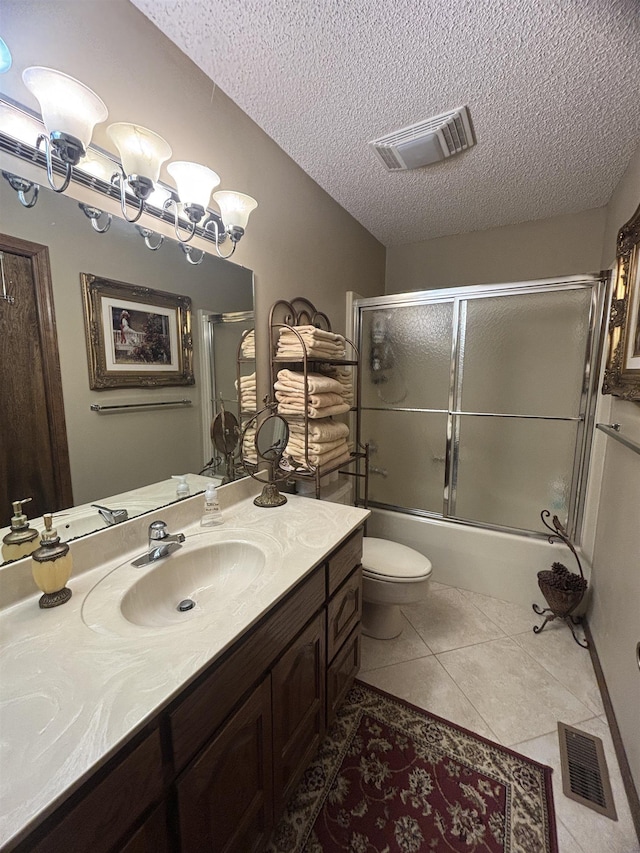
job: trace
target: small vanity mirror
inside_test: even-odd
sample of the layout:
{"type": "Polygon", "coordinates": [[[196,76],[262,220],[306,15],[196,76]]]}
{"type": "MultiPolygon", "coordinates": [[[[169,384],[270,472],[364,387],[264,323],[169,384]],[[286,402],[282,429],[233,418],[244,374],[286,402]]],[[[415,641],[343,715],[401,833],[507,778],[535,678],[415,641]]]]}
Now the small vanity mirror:
{"type": "Polygon", "coordinates": [[[287,500],[285,496],[279,492],[277,482],[287,479],[287,474],[280,469],[280,462],[289,438],[289,430],[287,422],[281,415],[269,414],[258,426],[252,441],[253,430],[258,419],[264,412],[271,409],[265,409],[249,422],[243,434],[244,467],[250,475],[261,482],[267,480],[260,495],[254,499],[254,504],[261,507],[274,507],[283,505],[287,500]]]}

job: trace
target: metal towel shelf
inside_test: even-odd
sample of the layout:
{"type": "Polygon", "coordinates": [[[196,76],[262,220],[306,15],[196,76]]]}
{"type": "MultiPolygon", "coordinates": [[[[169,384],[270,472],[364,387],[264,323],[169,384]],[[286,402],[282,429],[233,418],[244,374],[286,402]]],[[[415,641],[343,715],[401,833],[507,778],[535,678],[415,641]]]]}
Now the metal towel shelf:
{"type": "Polygon", "coordinates": [[[621,424],[605,424],[599,423],[595,426],[606,434],[632,450],[636,453],[640,454],[640,444],[620,434],[621,424]]]}
{"type": "Polygon", "coordinates": [[[112,411],[119,411],[123,410],[165,406],[190,406],[193,402],[189,399],[183,399],[172,401],[162,401],[138,403],[124,404],[104,405],[95,403],[90,406],[91,411],[99,412],[112,411]]]}

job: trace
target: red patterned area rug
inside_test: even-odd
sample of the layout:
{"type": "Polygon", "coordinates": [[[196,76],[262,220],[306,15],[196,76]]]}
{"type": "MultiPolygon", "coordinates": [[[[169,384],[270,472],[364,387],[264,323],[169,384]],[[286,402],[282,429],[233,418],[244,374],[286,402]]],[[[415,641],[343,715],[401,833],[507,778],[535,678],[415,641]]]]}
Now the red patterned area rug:
{"type": "Polygon", "coordinates": [[[270,853],[417,853],[421,851],[481,853],[558,853],[551,785],[551,769],[368,685],[356,682],[301,782],[267,848],[270,853]]]}

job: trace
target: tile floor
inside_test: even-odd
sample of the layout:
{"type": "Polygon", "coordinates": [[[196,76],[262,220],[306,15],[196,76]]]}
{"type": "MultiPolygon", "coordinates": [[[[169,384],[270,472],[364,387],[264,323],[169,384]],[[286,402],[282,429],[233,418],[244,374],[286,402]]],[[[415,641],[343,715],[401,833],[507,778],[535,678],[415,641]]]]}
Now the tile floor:
{"type": "Polygon", "coordinates": [[[604,711],[588,651],[577,646],[564,622],[550,622],[539,636],[532,633],[532,626],[542,621],[530,610],[501,600],[432,582],[427,600],[403,609],[406,622],[402,635],[391,641],[363,637],[360,679],[552,767],[554,795],[560,853],[640,853],[604,711]],[[615,822],[563,795],[557,732],[558,720],[598,736],[603,740],[618,818],[615,822]]]}

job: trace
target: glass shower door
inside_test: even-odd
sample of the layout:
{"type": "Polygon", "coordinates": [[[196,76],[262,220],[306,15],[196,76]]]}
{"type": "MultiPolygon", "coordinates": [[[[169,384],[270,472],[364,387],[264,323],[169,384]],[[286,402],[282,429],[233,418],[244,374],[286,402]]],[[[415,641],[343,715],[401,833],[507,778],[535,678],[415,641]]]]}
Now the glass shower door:
{"type": "Polygon", "coordinates": [[[454,439],[452,486],[447,515],[465,520],[527,530],[536,529],[541,508],[549,508],[567,525],[577,464],[576,449],[585,418],[584,367],[590,327],[591,288],[582,288],[465,299],[460,305],[460,338],[455,409],[452,428],[454,439]]]}
{"type": "Polygon", "coordinates": [[[379,505],[396,506],[418,511],[442,514],[445,481],[448,413],[450,404],[451,368],[455,308],[453,299],[425,304],[388,306],[362,311],[362,439],[370,445],[369,499],[379,505]]]}
{"type": "Polygon", "coordinates": [[[571,532],[579,519],[589,444],[588,424],[595,395],[592,365],[596,357],[604,288],[598,275],[534,282],[449,289],[362,300],[356,302],[361,358],[362,441],[369,443],[369,502],[373,505],[415,514],[444,517],[506,530],[540,531],[540,509],[549,508],[571,532]]]}

